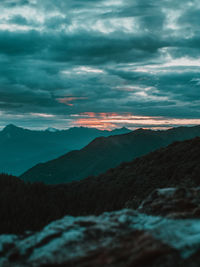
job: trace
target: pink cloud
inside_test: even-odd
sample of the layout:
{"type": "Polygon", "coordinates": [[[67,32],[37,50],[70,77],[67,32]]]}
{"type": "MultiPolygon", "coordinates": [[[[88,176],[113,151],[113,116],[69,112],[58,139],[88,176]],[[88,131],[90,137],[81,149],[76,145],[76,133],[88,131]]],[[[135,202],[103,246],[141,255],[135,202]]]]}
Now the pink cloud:
{"type": "Polygon", "coordinates": [[[71,102],[79,100],[84,100],[88,98],[86,97],[79,97],[67,96],[69,97],[57,98],[55,99],[60,103],[64,104],[68,106],[72,106],[75,104],[71,103],[71,102]]]}

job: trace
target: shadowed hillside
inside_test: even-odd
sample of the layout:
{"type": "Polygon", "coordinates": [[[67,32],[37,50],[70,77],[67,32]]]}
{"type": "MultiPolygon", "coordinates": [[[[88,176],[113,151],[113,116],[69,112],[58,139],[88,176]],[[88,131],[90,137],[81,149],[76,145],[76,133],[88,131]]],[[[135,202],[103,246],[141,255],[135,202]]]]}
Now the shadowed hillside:
{"type": "Polygon", "coordinates": [[[40,229],[49,222],[59,218],[66,214],[76,215],[98,214],[104,211],[111,211],[120,209],[124,207],[128,201],[131,201],[131,207],[137,208],[141,201],[155,189],[160,188],[181,186],[186,187],[194,187],[200,185],[200,137],[195,139],[174,143],[167,147],[156,151],[135,160],[129,163],[124,163],[114,169],[111,169],[107,172],[97,177],[90,177],[79,182],[75,182],[62,185],[45,185],[41,183],[25,183],[17,178],[11,176],[1,175],[0,180],[0,211],[1,215],[0,226],[0,232],[22,232],[27,229],[36,230],[40,229]]]}
{"type": "Polygon", "coordinates": [[[165,131],[156,131],[140,129],[127,134],[114,136],[97,138],[84,148],[78,151],[72,151],[63,156],[51,161],[37,165],[26,172],[21,177],[23,180],[32,182],[39,181],[49,184],[65,183],[82,179],[92,175],[97,175],[106,171],[110,168],[114,168],[122,162],[129,161],[162,147],[166,146],[175,141],[180,141],[200,136],[200,126],[193,127],[183,127],[175,128],[165,131]]]}
{"type": "Polygon", "coordinates": [[[101,136],[106,136],[126,133],[131,131],[125,128],[109,131],[102,131],[97,129],[91,128],[77,127],[66,130],[48,129],[44,131],[38,131],[25,129],[14,125],[7,125],[0,133],[0,172],[6,172],[15,175],[19,175],[36,164],[40,162],[44,162],[55,158],[75,149],[80,149],[86,145],[90,142],[95,138],[101,136]]]}

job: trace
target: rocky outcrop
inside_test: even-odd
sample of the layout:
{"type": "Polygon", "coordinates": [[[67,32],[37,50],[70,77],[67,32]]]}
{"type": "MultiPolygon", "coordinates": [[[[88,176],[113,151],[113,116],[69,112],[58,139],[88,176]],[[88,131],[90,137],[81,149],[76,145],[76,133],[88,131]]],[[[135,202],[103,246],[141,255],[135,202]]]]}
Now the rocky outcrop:
{"type": "MultiPolygon", "coordinates": [[[[172,188],[158,189],[153,192],[150,196],[145,199],[139,207],[137,211],[143,212],[147,214],[159,215],[166,216],[170,218],[200,218],[200,187],[195,188],[172,188]]],[[[125,206],[131,208],[132,203],[131,201],[125,206]]]]}
{"type": "Polygon", "coordinates": [[[200,249],[200,220],[175,220],[161,217],[142,214],[132,210],[125,209],[117,212],[105,213],[99,216],[95,216],[77,217],[67,216],[46,226],[42,231],[35,233],[27,233],[23,236],[11,235],[4,235],[0,236],[0,266],[5,267],[11,266],[30,267],[48,266],[89,267],[100,266],[123,267],[146,267],[155,267],[192,266],[196,267],[200,265],[199,253],[200,249]]]}

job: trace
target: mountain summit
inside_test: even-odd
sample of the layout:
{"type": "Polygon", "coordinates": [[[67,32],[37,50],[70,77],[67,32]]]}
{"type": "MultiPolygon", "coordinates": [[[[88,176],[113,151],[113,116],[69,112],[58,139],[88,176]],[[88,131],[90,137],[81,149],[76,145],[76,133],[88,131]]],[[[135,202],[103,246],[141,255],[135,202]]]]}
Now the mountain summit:
{"type": "Polygon", "coordinates": [[[19,130],[24,130],[24,129],[13,124],[8,124],[8,125],[4,127],[2,131],[5,132],[13,132],[19,130]]]}

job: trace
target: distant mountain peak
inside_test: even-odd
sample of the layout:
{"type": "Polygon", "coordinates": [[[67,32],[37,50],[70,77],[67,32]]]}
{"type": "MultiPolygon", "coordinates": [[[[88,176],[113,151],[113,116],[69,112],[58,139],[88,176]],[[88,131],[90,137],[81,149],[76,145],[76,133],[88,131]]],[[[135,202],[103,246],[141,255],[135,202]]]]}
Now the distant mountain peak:
{"type": "Polygon", "coordinates": [[[120,127],[122,128],[117,128],[113,129],[113,131],[122,130],[129,130],[129,129],[125,127],[120,127]]]}
{"type": "Polygon", "coordinates": [[[139,133],[148,132],[155,132],[155,130],[144,128],[139,128],[134,131],[135,132],[139,133]]]}
{"type": "Polygon", "coordinates": [[[3,130],[4,131],[14,131],[19,129],[23,129],[13,124],[9,124],[6,126],[5,127],[3,130]]]}
{"type": "Polygon", "coordinates": [[[121,127],[123,128],[117,128],[112,130],[111,132],[116,133],[122,134],[131,132],[131,130],[125,127],[121,127]]]}
{"type": "Polygon", "coordinates": [[[49,127],[44,131],[54,132],[58,132],[59,130],[55,128],[49,127]]]}
{"type": "Polygon", "coordinates": [[[9,124],[4,128],[17,128],[19,127],[13,124],[9,124]]]}

